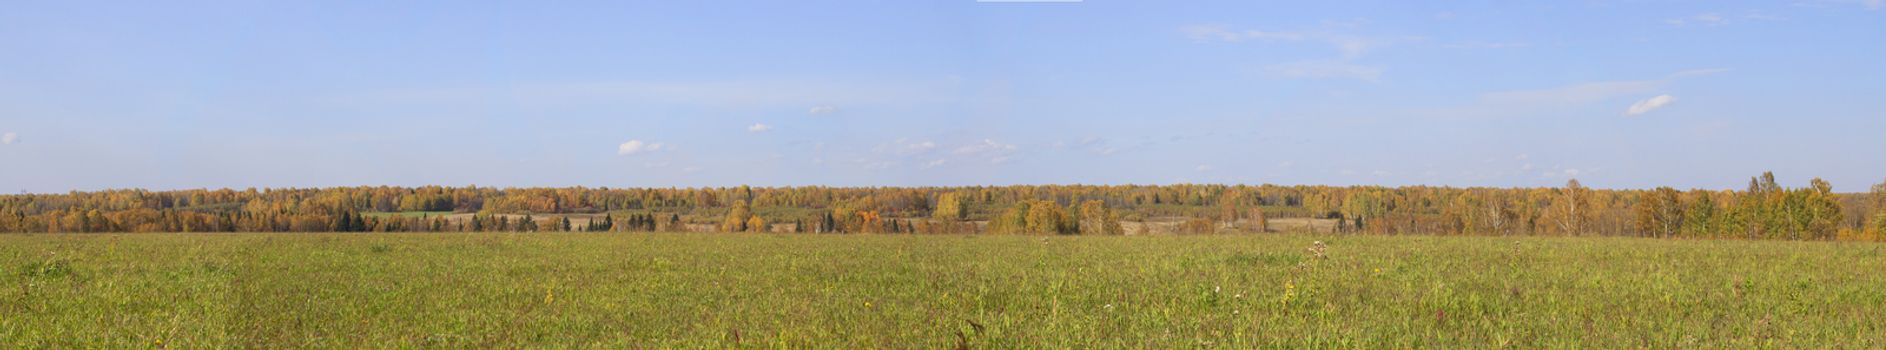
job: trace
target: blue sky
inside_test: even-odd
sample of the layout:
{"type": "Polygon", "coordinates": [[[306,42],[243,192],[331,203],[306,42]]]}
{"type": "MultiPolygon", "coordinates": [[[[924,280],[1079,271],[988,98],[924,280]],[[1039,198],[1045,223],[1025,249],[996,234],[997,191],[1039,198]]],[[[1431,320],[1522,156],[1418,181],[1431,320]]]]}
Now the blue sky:
{"type": "Polygon", "coordinates": [[[1572,177],[1597,188],[1741,188],[1749,177],[1771,169],[1790,187],[1821,176],[1843,191],[1859,191],[1886,178],[1886,95],[1886,11],[1879,0],[1801,1],[1142,2],[998,3],[955,1],[332,2],[8,2],[0,21],[0,190],[42,192],[137,187],[158,189],[373,185],[596,186],[1108,184],[1219,183],[1554,186],[1572,177]]]}

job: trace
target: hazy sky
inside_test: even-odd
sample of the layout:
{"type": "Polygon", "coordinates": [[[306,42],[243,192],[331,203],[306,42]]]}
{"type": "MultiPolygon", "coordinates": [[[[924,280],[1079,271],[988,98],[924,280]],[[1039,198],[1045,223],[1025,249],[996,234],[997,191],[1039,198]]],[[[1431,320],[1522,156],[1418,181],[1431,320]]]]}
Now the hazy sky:
{"type": "Polygon", "coordinates": [[[594,186],[1104,184],[1224,183],[1539,186],[1563,184],[1569,176],[1596,187],[1741,188],[1749,177],[1771,169],[1791,188],[1819,175],[1843,191],[1860,191],[1886,174],[1886,11],[1880,0],[1725,1],[1211,2],[1093,0],[1081,3],[979,3],[967,0],[850,2],[800,1],[481,2],[53,1],[7,1],[0,21],[0,191],[58,192],[107,188],[292,187],[366,185],[594,186]]]}

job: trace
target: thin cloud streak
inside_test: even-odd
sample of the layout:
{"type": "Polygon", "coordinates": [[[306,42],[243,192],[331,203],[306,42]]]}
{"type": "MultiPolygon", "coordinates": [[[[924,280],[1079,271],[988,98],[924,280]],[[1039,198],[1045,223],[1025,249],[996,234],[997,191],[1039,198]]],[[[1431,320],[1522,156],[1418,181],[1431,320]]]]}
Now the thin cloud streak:
{"type": "Polygon", "coordinates": [[[1666,94],[1657,96],[1634,103],[1628,108],[1625,114],[1628,116],[1634,116],[1643,114],[1658,109],[1675,101],[1675,97],[1666,94]]]}

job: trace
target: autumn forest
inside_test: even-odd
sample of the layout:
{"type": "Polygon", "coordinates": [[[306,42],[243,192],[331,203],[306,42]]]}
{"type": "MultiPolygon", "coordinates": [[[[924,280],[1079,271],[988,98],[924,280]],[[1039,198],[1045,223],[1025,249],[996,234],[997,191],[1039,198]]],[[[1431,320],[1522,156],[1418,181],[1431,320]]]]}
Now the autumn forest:
{"type": "Polygon", "coordinates": [[[357,187],[310,189],[185,190],[175,191],[122,190],[0,196],[0,232],[214,232],[681,231],[704,232],[1090,234],[1272,232],[1293,231],[1374,234],[1613,236],[1811,240],[1879,240],[1886,232],[1886,182],[1861,195],[1833,193],[1830,184],[1817,178],[1801,188],[1779,185],[1770,173],[1752,178],[1745,190],[1610,190],[1586,188],[1574,180],[1558,188],[1353,187],[1248,185],[1087,186],[1083,185],[881,188],[790,187],[786,188],[617,188],[357,187]]]}

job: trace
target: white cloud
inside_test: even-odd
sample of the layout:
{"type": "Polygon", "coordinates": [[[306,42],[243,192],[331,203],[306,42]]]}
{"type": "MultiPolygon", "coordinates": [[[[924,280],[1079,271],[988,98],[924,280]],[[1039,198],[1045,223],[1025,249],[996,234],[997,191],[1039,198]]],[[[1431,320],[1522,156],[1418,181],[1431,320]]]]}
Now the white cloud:
{"type": "Polygon", "coordinates": [[[1326,41],[1337,49],[1342,55],[1341,57],[1346,60],[1358,58],[1377,47],[1381,45],[1374,40],[1356,37],[1339,36],[1327,38],[1326,41]]]}
{"type": "Polygon", "coordinates": [[[1793,3],[1797,6],[1819,7],[1823,8],[1833,6],[1859,6],[1867,10],[1878,10],[1886,7],[1886,1],[1880,0],[1804,0],[1793,3]]]}
{"type": "Polygon", "coordinates": [[[860,159],[853,162],[863,165],[861,166],[868,170],[880,170],[892,168],[898,164],[898,162],[892,161],[873,161],[865,159],[860,159]]]}
{"type": "Polygon", "coordinates": [[[936,148],[937,144],[931,141],[915,141],[905,138],[900,138],[889,144],[883,144],[878,146],[873,150],[877,153],[899,156],[912,156],[926,153],[936,148]]]}
{"type": "Polygon", "coordinates": [[[1650,94],[1677,80],[1712,75],[1729,71],[1722,68],[1710,68],[1679,71],[1658,79],[1646,80],[1628,80],[1589,82],[1544,89],[1498,91],[1482,94],[1477,104],[1458,110],[1444,111],[1449,114],[1460,115],[1464,114],[1496,116],[1516,115],[1542,111],[1579,107],[1626,97],[1650,94]]]}
{"type": "Polygon", "coordinates": [[[1216,168],[1210,165],[1199,165],[1195,167],[1195,170],[1199,172],[1209,172],[1215,169],[1216,168]]]}
{"type": "Polygon", "coordinates": [[[1631,116],[1640,115],[1662,107],[1675,101],[1674,97],[1666,94],[1657,96],[1634,103],[1628,108],[1625,114],[1631,116]]]}
{"type": "Polygon", "coordinates": [[[1794,6],[1803,6],[1803,8],[1839,8],[1839,6],[1859,6],[1870,11],[1874,9],[1886,8],[1886,0],[1794,0],[1794,6]]]}
{"type": "Polygon", "coordinates": [[[1559,177],[1570,178],[1574,178],[1578,176],[1583,172],[1579,169],[1573,168],[1565,168],[1567,169],[1551,170],[1545,171],[1541,173],[1541,177],[1550,178],[1559,177]]]}
{"type": "Polygon", "coordinates": [[[1264,67],[1265,72],[1274,75],[1291,78],[1329,79],[1329,78],[1354,79],[1373,82],[1378,81],[1385,68],[1378,66],[1368,66],[1339,61],[1302,61],[1287,63],[1275,64],[1264,67]]]}
{"type": "Polygon", "coordinates": [[[632,155],[658,151],[667,147],[663,143],[655,142],[646,142],[639,140],[630,140],[619,145],[618,150],[618,155],[632,155]]]}
{"type": "Polygon", "coordinates": [[[881,144],[872,149],[870,154],[862,156],[849,161],[866,169],[887,169],[899,167],[909,167],[927,169],[946,165],[965,164],[1001,164],[1014,159],[1019,148],[1015,145],[1002,143],[991,139],[986,139],[957,146],[947,146],[931,141],[921,141],[901,138],[892,142],[881,144]]]}
{"type": "Polygon", "coordinates": [[[1461,49],[1496,49],[1519,48],[1526,48],[1531,46],[1531,44],[1522,42],[1488,42],[1475,41],[1471,42],[1466,42],[1443,45],[1444,48],[1461,49]]]}
{"type": "Polygon", "coordinates": [[[1484,94],[1482,100],[1496,104],[1512,104],[1546,106],[1558,106],[1591,103],[1625,95],[1645,93],[1661,86],[1663,81],[1649,80],[1645,81],[1616,81],[1584,83],[1548,89],[1507,91],[1484,94]]]}
{"type": "Polygon", "coordinates": [[[1682,18],[1668,19],[1665,22],[1672,25],[1681,26],[1693,23],[1712,26],[1725,24],[1726,20],[1723,16],[1717,13],[1704,13],[1682,18]]]}
{"type": "Polygon", "coordinates": [[[755,123],[747,128],[747,131],[752,132],[763,132],[771,130],[772,128],[771,126],[761,123],[755,123]]]}
{"type": "Polygon", "coordinates": [[[11,144],[15,143],[18,139],[18,134],[13,132],[7,132],[0,135],[0,144],[11,144]]]}
{"type": "Polygon", "coordinates": [[[1456,117],[1505,117],[1526,115],[1582,107],[1629,97],[1651,94],[1678,80],[1717,74],[1730,70],[1720,68],[1679,71],[1658,79],[1587,82],[1557,87],[1541,89],[1497,91],[1482,94],[1476,103],[1456,108],[1439,110],[1437,115],[1456,117]]]}
{"type": "Polygon", "coordinates": [[[558,107],[589,106],[697,105],[802,108],[813,114],[838,112],[835,106],[889,104],[934,104],[951,102],[958,85],[936,80],[876,82],[849,82],[821,79],[814,80],[647,81],[613,80],[567,82],[525,82],[496,85],[455,85],[379,90],[366,90],[323,98],[333,103],[410,106],[450,105],[471,107],[478,106],[558,107]]]}
{"type": "Polygon", "coordinates": [[[1001,164],[1011,160],[1014,153],[1018,148],[1012,144],[1006,144],[995,141],[991,139],[985,139],[980,142],[974,143],[956,148],[953,152],[955,155],[974,158],[985,158],[991,163],[1001,164]]]}
{"type": "Polygon", "coordinates": [[[1005,144],[989,139],[985,139],[980,142],[958,147],[953,153],[960,155],[968,155],[1007,152],[1015,150],[1017,146],[1010,144],[1005,144]]]}
{"type": "Polygon", "coordinates": [[[1213,25],[1194,25],[1181,28],[1182,32],[1195,41],[1236,43],[1246,41],[1315,43],[1325,45],[1336,52],[1336,57],[1325,59],[1265,64],[1261,69],[1265,74],[1290,78],[1325,79],[1329,78],[1362,80],[1371,82],[1378,81],[1385,70],[1382,66],[1354,63],[1364,56],[1383,47],[1399,43],[1420,42],[1426,38],[1407,36],[1370,36],[1350,34],[1365,24],[1367,20],[1324,21],[1321,29],[1302,31],[1235,30],[1213,25]]]}
{"type": "MultiPolygon", "coordinates": [[[[1122,148],[1111,145],[1111,141],[1106,138],[1095,136],[1090,136],[1083,138],[1072,145],[1078,150],[1082,150],[1096,155],[1107,156],[1121,152],[1122,148]]],[[[1057,142],[1057,148],[1063,148],[1067,147],[1067,142],[1057,142]]]]}
{"type": "MultiPolygon", "coordinates": [[[[1667,19],[1663,22],[1675,26],[1683,26],[1692,24],[1708,26],[1718,26],[1741,22],[1754,21],[1775,21],[1786,20],[1786,17],[1771,15],[1763,12],[1755,11],[1750,11],[1740,15],[1727,15],[1713,12],[1703,13],[1687,17],[1667,19]]],[[[1867,0],[1870,1],[1879,1],[1877,0],[1867,0]]]]}
{"type": "MultiPolygon", "coordinates": [[[[1180,28],[1182,32],[1195,41],[1205,42],[1212,41],[1234,43],[1246,41],[1281,42],[1293,42],[1312,41],[1328,45],[1339,53],[1344,60],[1352,60],[1360,57],[1375,49],[1397,41],[1414,40],[1410,38],[1375,38],[1344,34],[1328,31],[1285,31],[1235,30],[1215,25],[1193,25],[1180,28]]],[[[1324,28],[1333,30],[1344,31],[1360,26],[1360,22],[1324,22],[1324,28]]]]}
{"type": "Polygon", "coordinates": [[[1203,41],[1214,40],[1226,42],[1238,42],[1248,40],[1287,41],[1300,41],[1310,36],[1310,34],[1299,32],[1275,32],[1255,30],[1234,31],[1221,26],[1213,25],[1194,25],[1181,28],[1183,32],[1193,39],[1203,41]]]}
{"type": "MultiPolygon", "coordinates": [[[[1782,16],[1769,14],[1761,12],[1752,11],[1742,16],[1745,19],[1759,21],[1777,21],[1786,20],[1789,18],[1782,16]]],[[[1880,0],[1871,0],[1877,2],[1880,0]]]]}

